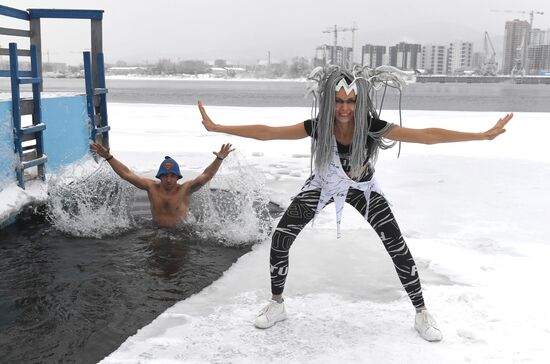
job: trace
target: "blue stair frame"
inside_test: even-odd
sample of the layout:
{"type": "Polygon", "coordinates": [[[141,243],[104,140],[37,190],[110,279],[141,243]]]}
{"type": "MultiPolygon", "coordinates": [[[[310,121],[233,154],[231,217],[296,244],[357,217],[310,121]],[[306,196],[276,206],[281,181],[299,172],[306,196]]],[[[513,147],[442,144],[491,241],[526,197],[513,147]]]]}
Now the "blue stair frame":
{"type": "Polygon", "coordinates": [[[0,48],[0,55],[9,55],[10,61],[10,70],[0,70],[0,77],[10,77],[11,81],[14,149],[16,155],[15,170],[19,186],[25,189],[25,179],[36,177],[45,180],[45,165],[48,159],[44,152],[44,142],[43,131],[47,128],[42,119],[41,105],[42,73],[41,19],[81,19],[90,21],[91,39],[91,52],[94,56],[93,64],[89,51],[84,53],[85,73],[87,104],[87,112],[90,119],[90,139],[94,142],[99,142],[108,148],[108,127],[104,62],[102,50],[102,26],[103,10],[65,9],[29,9],[25,11],[0,5],[0,15],[29,22],[29,30],[0,27],[0,35],[29,38],[30,42],[30,49],[17,49],[17,43],[9,43],[9,49],[0,48]],[[32,84],[32,99],[21,99],[20,85],[32,84]],[[31,70],[19,71],[19,57],[30,57],[31,70]],[[32,121],[31,125],[22,126],[22,117],[26,115],[32,115],[32,121]],[[36,167],[36,173],[25,170],[36,167]]]}
{"type": "Polygon", "coordinates": [[[37,167],[37,176],[44,181],[45,177],[45,165],[48,157],[44,154],[43,133],[47,126],[42,122],[41,103],[41,87],[42,79],[39,74],[37,59],[37,51],[35,46],[31,44],[30,51],[18,50],[16,43],[9,43],[10,70],[12,101],[12,111],[14,142],[14,148],[18,157],[15,166],[18,183],[21,188],[25,188],[25,170],[33,167],[37,167]],[[20,84],[32,84],[32,99],[28,100],[21,100],[20,84]],[[31,71],[20,71],[18,56],[30,56],[31,66],[31,71]],[[28,115],[32,115],[32,125],[22,126],[22,115],[28,115]]]}

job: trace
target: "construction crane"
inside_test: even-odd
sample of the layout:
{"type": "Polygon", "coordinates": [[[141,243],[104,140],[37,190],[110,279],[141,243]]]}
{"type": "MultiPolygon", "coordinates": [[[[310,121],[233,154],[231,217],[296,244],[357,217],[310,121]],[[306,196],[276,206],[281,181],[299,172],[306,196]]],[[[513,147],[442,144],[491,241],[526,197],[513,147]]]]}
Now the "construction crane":
{"type": "Polygon", "coordinates": [[[529,11],[513,10],[500,10],[492,9],[489,11],[494,12],[514,13],[516,13],[529,14],[530,18],[530,26],[532,30],[533,24],[533,19],[535,14],[542,15],[544,15],[544,12],[533,10],[529,11]]]}
{"type": "Polygon", "coordinates": [[[511,71],[512,75],[521,75],[525,74],[524,66],[526,62],[527,58],[527,50],[530,44],[531,40],[531,33],[533,29],[533,20],[535,14],[544,15],[544,12],[540,11],[532,10],[528,11],[520,10],[501,10],[491,9],[491,12],[517,13],[525,14],[529,14],[530,19],[529,22],[529,28],[527,31],[527,40],[523,36],[522,39],[521,44],[516,50],[517,57],[515,61],[515,65],[511,71]]]}
{"type": "Polygon", "coordinates": [[[492,76],[496,76],[497,71],[498,67],[498,63],[496,61],[496,52],[493,45],[491,40],[487,31],[485,31],[484,36],[484,53],[485,57],[484,62],[482,69],[483,75],[492,76]],[[491,53],[489,55],[489,45],[491,49],[491,53]]]}
{"type": "MultiPolygon", "coordinates": [[[[351,31],[352,33],[352,43],[355,43],[354,42],[355,31],[358,30],[354,22],[354,25],[350,28],[339,27],[336,25],[334,25],[334,28],[328,28],[322,31],[322,33],[334,33],[334,45],[336,48],[337,44],[338,36],[338,32],[344,32],[351,31]]],[[[352,45],[353,48],[353,44],[352,45]]]]}
{"type": "MultiPolygon", "coordinates": [[[[353,25],[353,26],[348,28],[344,27],[338,27],[335,23],[334,28],[328,28],[322,31],[322,33],[334,33],[334,51],[336,51],[336,48],[338,44],[338,32],[346,32],[351,31],[352,33],[352,55],[354,54],[355,42],[355,33],[358,29],[355,23],[355,21],[353,25]]],[[[347,65],[345,66],[349,67],[352,65],[347,65]]],[[[352,62],[353,64],[353,59],[352,62]]]]}

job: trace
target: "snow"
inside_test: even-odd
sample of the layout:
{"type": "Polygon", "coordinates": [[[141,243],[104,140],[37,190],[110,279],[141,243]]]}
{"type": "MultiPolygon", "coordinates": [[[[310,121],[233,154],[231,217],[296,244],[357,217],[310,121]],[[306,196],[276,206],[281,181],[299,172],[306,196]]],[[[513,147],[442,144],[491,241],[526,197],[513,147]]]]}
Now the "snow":
{"type": "MultiPolygon", "coordinates": [[[[420,270],[426,302],[445,335],[441,343],[429,343],[422,340],[412,328],[414,311],[396,276],[389,258],[375,234],[354,209],[347,207],[344,211],[341,239],[335,240],[334,207],[327,207],[312,228],[307,227],[293,245],[285,298],[289,319],[267,330],[254,329],[252,322],[256,313],[266,302],[269,295],[268,259],[270,240],[262,242],[230,268],[223,277],[201,292],[175,305],[129,339],[101,363],[232,362],[236,363],[307,362],[463,363],[544,362],[549,354],[550,320],[546,312],[549,301],[543,271],[545,258],[550,252],[547,240],[550,197],[546,186],[550,171],[550,158],[547,148],[537,135],[544,135],[549,129],[548,114],[518,113],[509,125],[507,133],[492,142],[475,142],[431,146],[403,144],[401,157],[396,159],[396,149],[381,153],[376,174],[390,201],[420,270]]],[[[309,173],[309,140],[263,142],[205,132],[194,106],[154,106],[116,105],[114,117],[112,144],[122,159],[146,173],[154,170],[162,153],[170,153],[192,169],[199,169],[212,158],[209,152],[230,141],[238,148],[240,158],[264,173],[271,199],[286,206],[309,173]],[[133,128],[156,119],[154,127],[133,128]],[[148,150],[135,155],[135,144],[148,150]]],[[[213,120],[228,124],[255,123],[283,125],[309,118],[309,108],[253,108],[207,107],[213,120]]],[[[404,111],[405,125],[411,127],[435,126],[474,131],[489,129],[502,114],[487,112],[446,112],[404,111]]],[[[385,111],[382,118],[397,121],[397,112],[385,111]]]]}
{"type": "MultiPolygon", "coordinates": [[[[397,148],[381,152],[376,172],[418,266],[427,305],[443,332],[444,340],[438,343],[425,342],[413,329],[414,310],[395,273],[390,259],[375,233],[359,214],[348,205],[343,209],[342,238],[336,239],[334,206],[326,207],[312,227],[306,227],[292,247],[285,297],[288,319],[267,330],[258,330],[252,325],[255,315],[269,299],[269,239],[256,245],[251,252],[243,256],[218,280],[201,292],[176,304],[128,339],[100,363],[304,363],[360,363],[465,363],[546,362],[550,351],[550,315],[546,312],[550,303],[544,269],[550,249],[549,205],[550,154],[542,137],[550,132],[549,113],[516,113],[505,134],[495,140],[430,146],[403,144],[401,155],[397,160],[397,148]]],[[[227,172],[233,159],[257,169],[264,175],[270,199],[286,206],[310,173],[309,140],[264,142],[205,132],[195,105],[109,104],[111,153],[144,176],[152,176],[165,154],[179,161],[185,176],[200,172],[213,158],[212,152],[228,141],[238,149],[220,170],[220,176],[227,172]]],[[[310,116],[309,108],[261,108],[217,107],[205,105],[213,121],[227,124],[254,124],[285,125],[302,121],[310,116]]],[[[487,130],[503,113],[487,112],[403,111],[405,127],[433,126],[473,131],[487,130]]],[[[384,111],[381,118],[394,122],[399,119],[396,112],[384,111]]],[[[7,203],[1,191],[2,210],[16,208],[14,201],[7,203]]]]}
{"type": "MultiPolygon", "coordinates": [[[[86,94],[83,90],[82,92],[53,92],[41,93],[41,99],[52,98],[68,97],[86,94]]],[[[0,101],[12,100],[12,96],[11,92],[0,92],[0,101]]],[[[21,99],[32,99],[33,95],[31,91],[23,91],[19,93],[21,99]]]]}
{"type": "Polygon", "coordinates": [[[9,184],[4,189],[0,191],[0,228],[4,224],[9,223],[14,218],[21,209],[35,202],[45,201],[47,197],[47,193],[45,184],[35,180],[36,181],[29,181],[26,185],[26,189],[24,190],[18,187],[16,183],[9,184]]]}

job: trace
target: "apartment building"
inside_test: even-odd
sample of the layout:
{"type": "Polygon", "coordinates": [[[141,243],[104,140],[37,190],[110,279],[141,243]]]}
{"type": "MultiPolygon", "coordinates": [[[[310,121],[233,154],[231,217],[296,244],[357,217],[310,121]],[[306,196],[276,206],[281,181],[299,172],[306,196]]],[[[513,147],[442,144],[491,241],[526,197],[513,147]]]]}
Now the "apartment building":
{"type": "Polygon", "coordinates": [[[420,67],[421,45],[419,44],[414,44],[402,42],[398,44],[389,48],[389,57],[390,65],[403,70],[416,70],[420,67]]]}
{"type": "Polygon", "coordinates": [[[472,69],[473,51],[473,42],[456,41],[451,43],[450,43],[447,49],[446,66],[446,74],[454,74],[459,73],[463,71],[472,69]]]}
{"type": "Polygon", "coordinates": [[[367,44],[362,46],[361,63],[363,66],[367,66],[373,68],[386,64],[386,46],[380,46],[367,44]]]}
{"type": "Polygon", "coordinates": [[[427,44],[427,45],[422,46],[422,49],[420,59],[420,68],[431,74],[445,74],[447,61],[446,60],[446,46],[440,45],[427,44]]]}

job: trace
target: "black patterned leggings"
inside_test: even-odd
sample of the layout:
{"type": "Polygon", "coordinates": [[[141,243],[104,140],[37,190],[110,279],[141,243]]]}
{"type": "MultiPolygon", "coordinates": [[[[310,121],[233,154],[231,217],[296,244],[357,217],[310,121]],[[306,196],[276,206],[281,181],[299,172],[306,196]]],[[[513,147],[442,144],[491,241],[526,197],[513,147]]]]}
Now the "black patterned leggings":
{"type": "MultiPolygon", "coordinates": [[[[409,297],[416,308],[424,307],[421,285],[414,260],[403,238],[397,223],[386,199],[382,195],[371,191],[369,205],[368,222],[378,234],[391,258],[400,280],[409,297]]],[[[297,236],[308,222],[314,217],[320,195],[320,189],[303,192],[296,196],[285,212],[273,234],[270,256],[271,287],[273,295],[279,295],[283,292],[288,269],[289,249],[297,236]]],[[[349,188],[346,201],[364,215],[367,205],[363,191],[349,188]]]]}

